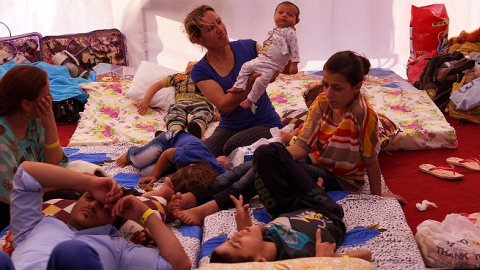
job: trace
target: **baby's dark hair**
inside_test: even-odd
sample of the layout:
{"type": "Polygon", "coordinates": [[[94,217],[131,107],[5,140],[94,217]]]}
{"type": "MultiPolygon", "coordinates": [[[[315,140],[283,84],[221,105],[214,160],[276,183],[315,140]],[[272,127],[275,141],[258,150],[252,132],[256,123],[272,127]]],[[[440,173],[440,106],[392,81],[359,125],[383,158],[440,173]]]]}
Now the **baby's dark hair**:
{"type": "Polygon", "coordinates": [[[228,253],[220,253],[216,250],[214,250],[211,255],[210,259],[210,263],[234,263],[253,262],[254,258],[250,256],[249,257],[245,257],[237,254],[237,255],[232,254],[228,253]]]}
{"type": "MultiPolygon", "coordinates": [[[[300,11],[298,7],[298,6],[293,3],[289,1],[285,1],[283,2],[282,2],[276,6],[275,11],[276,11],[279,6],[283,4],[288,4],[294,6],[297,10],[296,18],[297,16],[297,19],[300,15],[300,11]]],[[[298,21],[297,22],[298,24],[298,21]]]]}
{"type": "Polygon", "coordinates": [[[174,189],[175,193],[178,192],[185,193],[195,189],[207,189],[213,181],[215,181],[217,176],[219,175],[218,172],[212,169],[209,163],[204,160],[195,162],[195,166],[186,166],[181,168],[176,172],[170,176],[174,189]]]}
{"type": "Polygon", "coordinates": [[[367,75],[370,69],[370,64],[369,60],[365,57],[355,52],[351,51],[342,51],[336,53],[330,57],[327,61],[324,66],[324,71],[326,70],[330,73],[335,74],[339,74],[345,77],[348,82],[353,86],[355,86],[359,83],[363,81],[365,76],[367,75]]]}
{"type": "Polygon", "coordinates": [[[323,85],[316,85],[315,87],[308,89],[303,93],[303,97],[305,101],[305,102],[310,101],[312,101],[313,102],[319,94],[324,92],[324,90],[323,85]]]}

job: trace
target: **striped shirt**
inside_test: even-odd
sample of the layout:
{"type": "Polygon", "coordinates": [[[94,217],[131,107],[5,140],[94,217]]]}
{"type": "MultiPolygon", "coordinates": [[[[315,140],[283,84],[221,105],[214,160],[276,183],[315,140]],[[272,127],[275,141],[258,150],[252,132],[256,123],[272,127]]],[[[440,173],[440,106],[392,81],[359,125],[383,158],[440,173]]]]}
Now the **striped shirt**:
{"type": "Polygon", "coordinates": [[[334,174],[342,187],[347,190],[353,190],[365,184],[364,175],[366,170],[365,163],[370,163],[376,161],[378,153],[380,150],[380,142],[378,138],[378,120],[375,112],[365,97],[360,93],[350,107],[344,118],[339,124],[335,124],[332,117],[332,109],[329,107],[325,93],[321,93],[309,110],[309,113],[303,127],[298,136],[296,144],[309,152],[313,147],[314,151],[310,156],[312,160],[316,165],[327,169],[334,174]]]}

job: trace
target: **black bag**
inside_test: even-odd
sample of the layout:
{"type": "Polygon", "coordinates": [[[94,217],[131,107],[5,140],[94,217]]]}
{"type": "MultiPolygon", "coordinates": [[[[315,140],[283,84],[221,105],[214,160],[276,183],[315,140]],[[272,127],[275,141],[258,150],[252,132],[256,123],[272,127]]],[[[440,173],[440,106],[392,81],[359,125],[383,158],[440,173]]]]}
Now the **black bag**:
{"type": "Polygon", "coordinates": [[[52,109],[55,117],[55,121],[58,123],[70,123],[77,122],[80,118],[80,113],[84,108],[82,102],[77,99],[73,98],[63,100],[59,101],[53,101],[52,105],[52,109]]]}
{"type": "Polygon", "coordinates": [[[443,55],[439,55],[433,56],[425,66],[420,76],[419,81],[416,81],[414,85],[417,89],[425,90],[430,97],[439,108],[443,108],[448,103],[450,95],[451,89],[454,83],[461,81],[465,72],[472,68],[475,64],[475,60],[469,60],[464,58],[463,54],[455,50],[454,52],[443,55]],[[442,67],[442,65],[447,62],[454,62],[448,67],[442,67]]]}

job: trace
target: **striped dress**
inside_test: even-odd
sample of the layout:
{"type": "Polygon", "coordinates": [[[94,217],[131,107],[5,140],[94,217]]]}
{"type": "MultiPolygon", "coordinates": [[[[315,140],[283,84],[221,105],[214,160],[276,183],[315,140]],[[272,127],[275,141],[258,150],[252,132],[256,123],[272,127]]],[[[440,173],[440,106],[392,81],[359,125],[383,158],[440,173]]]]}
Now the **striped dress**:
{"type": "Polygon", "coordinates": [[[314,164],[328,170],[333,173],[344,190],[356,190],[365,183],[364,176],[366,170],[365,163],[370,163],[376,161],[378,153],[380,149],[380,142],[378,138],[378,121],[376,113],[363,95],[359,94],[350,107],[344,118],[339,124],[335,124],[332,118],[332,109],[329,107],[325,93],[321,93],[309,110],[309,113],[303,127],[298,136],[296,144],[309,152],[313,149],[313,153],[309,155],[314,164]]]}

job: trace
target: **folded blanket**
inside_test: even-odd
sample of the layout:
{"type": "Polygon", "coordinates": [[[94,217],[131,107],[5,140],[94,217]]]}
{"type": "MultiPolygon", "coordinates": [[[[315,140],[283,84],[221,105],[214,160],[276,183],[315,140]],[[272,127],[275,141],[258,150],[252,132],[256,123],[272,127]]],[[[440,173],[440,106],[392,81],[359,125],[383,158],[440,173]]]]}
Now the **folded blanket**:
{"type": "MultiPolygon", "coordinates": [[[[87,102],[88,96],[78,85],[82,83],[93,82],[96,78],[96,73],[90,72],[88,80],[81,78],[72,78],[67,68],[63,66],[51,65],[44,62],[40,62],[30,63],[24,63],[28,65],[33,65],[43,69],[48,73],[50,84],[50,91],[53,95],[54,101],[58,101],[63,100],[70,98],[76,98],[84,104],[87,102]]],[[[10,69],[18,65],[12,61],[0,66],[0,78],[10,69]]]]}

